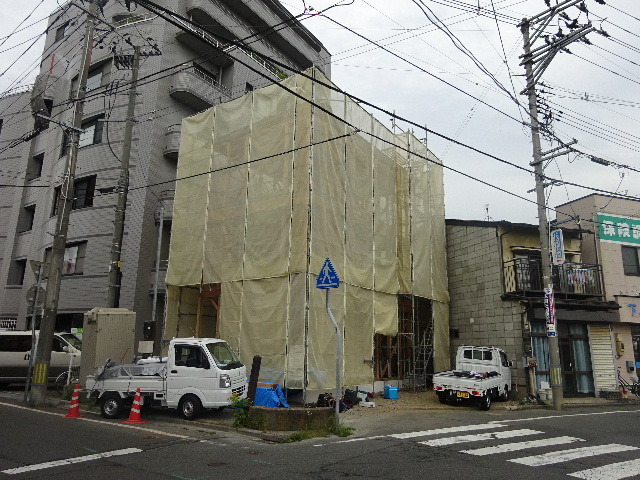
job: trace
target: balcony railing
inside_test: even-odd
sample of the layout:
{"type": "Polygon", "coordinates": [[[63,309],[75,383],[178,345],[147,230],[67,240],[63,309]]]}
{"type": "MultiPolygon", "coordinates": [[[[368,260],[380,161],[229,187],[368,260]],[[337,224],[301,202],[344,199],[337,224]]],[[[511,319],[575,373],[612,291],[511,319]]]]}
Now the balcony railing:
{"type": "MultiPolygon", "coordinates": [[[[553,266],[553,284],[555,293],[578,297],[582,296],[586,297],[603,296],[601,281],[601,265],[592,264],[574,263],[567,262],[562,265],[553,266]]],[[[540,295],[544,290],[541,259],[517,258],[504,262],[505,289],[506,293],[530,295],[540,295]]]]}
{"type": "Polygon", "coordinates": [[[231,92],[217,81],[214,77],[198,69],[187,66],[181,66],[182,69],[173,76],[172,83],[169,91],[170,95],[177,100],[192,106],[198,110],[202,110],[231,99],[231,92]]]}

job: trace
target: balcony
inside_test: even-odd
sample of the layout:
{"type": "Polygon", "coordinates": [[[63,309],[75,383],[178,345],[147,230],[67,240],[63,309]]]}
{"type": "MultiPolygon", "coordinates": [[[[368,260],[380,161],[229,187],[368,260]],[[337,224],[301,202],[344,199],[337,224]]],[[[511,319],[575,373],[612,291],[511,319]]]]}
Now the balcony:
{"type": "MultiPolygon", "coordinates": [[[[553,277],[554,293],[569,298],[603,297],[603,293],[601,281],[601,265],[577,263],[564,263],[563,265],[553,266],[553,277]]],[[[509,295],[528,296],[541,296],[544,291],[542,273],[541,260],[533,258],[515,258],[504,263],[505,292],[509,295]]]]}
{"type": "Polygon", "coordinates": [[[188,48],[202,55],[211,54],[205,60],[212,65],[224,67],[233,63],[228,56],[223,54],[221,50],[225,48],[223,44],[211,34],[191,24],[184,23],[185,27],[192,31],[194,34],[181,30],[176,35],[176,40],[188,48]]]}
{"type": "Polygon", "coordinates": [[[173,76],[172,83],[169,92],[171,97],[199,111],[212,107],[214,105],[231,100],[231,93],[227,88],[223,86],[212,76],[201,70],[192,68],[188,68],[185,70],[180,71],[173,76]]]}
{"type": "Polygon", "coordinates": [[[163,151],[163,156],[176,160],[178,157],[180,143],[181,131],[181,125],[179,124],[169,125],[165,134],[165,147],[163,151]]]}

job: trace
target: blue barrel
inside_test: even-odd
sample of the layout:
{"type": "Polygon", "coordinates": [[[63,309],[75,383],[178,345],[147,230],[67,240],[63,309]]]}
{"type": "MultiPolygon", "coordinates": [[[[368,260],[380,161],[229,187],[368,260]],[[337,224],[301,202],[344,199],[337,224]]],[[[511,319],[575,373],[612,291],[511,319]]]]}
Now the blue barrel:
{"type": "Polygon", "coordinates": [[[390,386],[385,386],[384,389],[384,395],[383,393],[384,398],[389,399],[398,399],[398,390],[400,390],[396,387],[390,386]]]}

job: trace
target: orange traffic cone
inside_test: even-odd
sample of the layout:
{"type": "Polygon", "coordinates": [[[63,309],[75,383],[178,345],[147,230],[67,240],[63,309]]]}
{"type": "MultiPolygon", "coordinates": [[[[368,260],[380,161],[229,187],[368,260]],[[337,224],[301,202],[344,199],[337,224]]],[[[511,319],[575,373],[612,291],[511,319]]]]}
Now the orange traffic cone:
{"type": "Polygon", "coordinates": [[[81,385],[77,384],[74,386],[74,390],[72,398],[69,409],[67,413],[63,418],[81,418],[80,411],[80,402],[79,398],[80,386],[81,385]]]}
{"type": "Polygon", "coordinates": [[[140,407],[141,403],[141,399],[140,388],[137,388],[133,403],[131,408],[130,413],[128,420],[122,423],[129,424],[137,424],[148,423],[141,420],[140,407]]]}

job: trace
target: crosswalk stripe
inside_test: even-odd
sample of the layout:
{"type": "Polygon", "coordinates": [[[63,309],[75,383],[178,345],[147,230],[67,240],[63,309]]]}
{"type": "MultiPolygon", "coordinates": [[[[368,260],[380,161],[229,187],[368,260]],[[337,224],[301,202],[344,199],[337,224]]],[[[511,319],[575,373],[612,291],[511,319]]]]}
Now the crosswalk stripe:
{"type": "Polygon", "coordinates": [[[500,428],[504,428],[506,425],[495,423],[487,423],[485,424],[469,425],[436,429],[422,431],[402,433],[400,434],[390,434],[389,437],[400,439],[404,439],[443,434],[472,431],[485,430],[500,428]]]}
{"type": "Polygon", "coordinates": [[[544,439],[510,443],[494,446],[479,448],[466,450],[462,450],[461,453],[464,453],[481,456],[522,450],[526,449],[565,444],[576,442],[585,441],[584,439],[566,436],[559,437],[556,437],[544,439]]]}
{"type": "Polygon", "coordinates": [[[629,461],[619,462],[591,469],[583,470],[568,475],[578,478],[588,480],[617,480],[639,475],[640,475],[640,460],[631,460],[629,461]]]}
{"type": "Polygon", "coordinates": [[[540,431],[528,429],[521,429],[519,430],[503,431],[482,433],[478,434],[448,437],[420,442],[419,443],[423,445],[435,447],[478,441],[483,441],[497,439],[501,439],[538,434],[545,433],[540,431]]]}
{"type": "Polygon", "coordinates": [[[608,444],[590,447],[583,447],[547,453],[541,455],[529,456],[510,460],[508,461],[536,467],[543,466],[570,461],[575,459],[604,454],[621,452],[633,450],[637,450],[638,447],[616,444],[608,444]]]}

